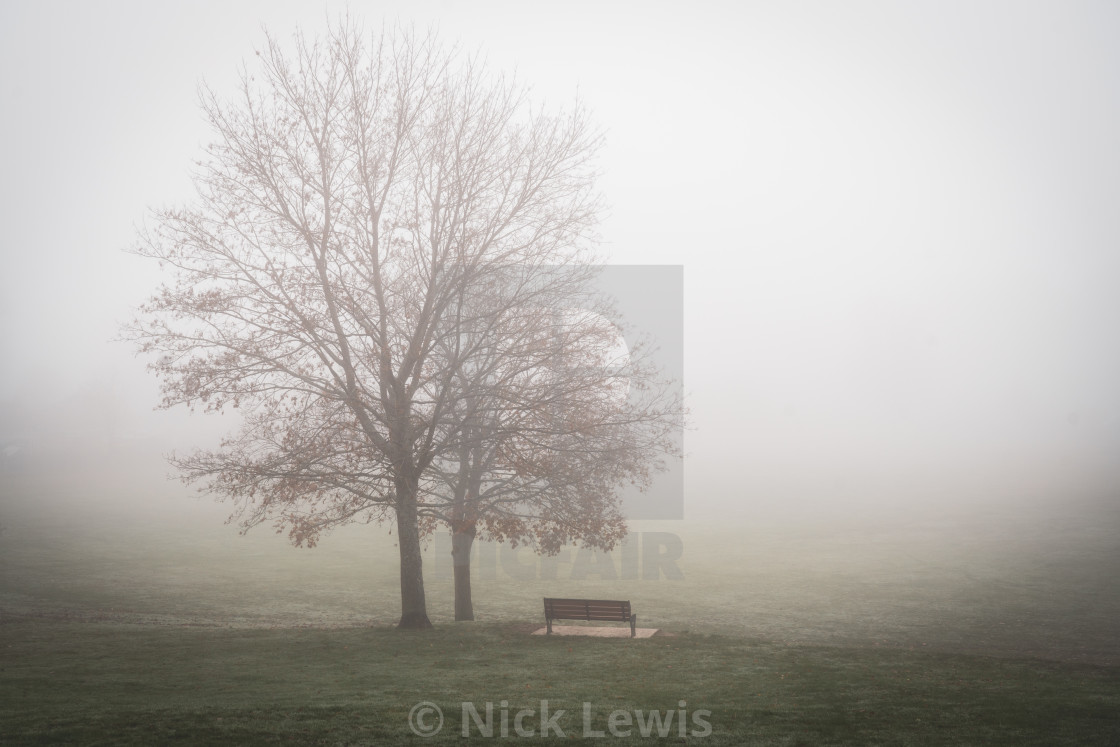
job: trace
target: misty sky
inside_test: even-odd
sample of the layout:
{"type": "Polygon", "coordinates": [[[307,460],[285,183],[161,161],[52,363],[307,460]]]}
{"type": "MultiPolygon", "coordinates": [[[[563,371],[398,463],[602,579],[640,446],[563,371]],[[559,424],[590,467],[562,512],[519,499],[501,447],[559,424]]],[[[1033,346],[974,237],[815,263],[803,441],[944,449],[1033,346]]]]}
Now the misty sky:
{"type": "MultiPolygon", "coordinates": [[[[563,107],[579,95],[608,134],[601,187],[611,208],[602,228],[608,262],[685,266],[685,385],[692,413],[687,442],[686,507],[759,506],[778,500],[931,500],[948,494],[1063,493],[1120,486],[1120,94],[1120,11],[1114,3],[1045,2],[875,3],[439,2],[350,2],[350,13],[374,27],[384,19],[437,25],[444,40],[484,52],[492,69],[517,73],[541,100],[563,107]]],[[[151,439],[184,449],[222,427],[182,413],[152,413],[158,388],[127,344],[110,342],[132,308],[156,286],[158,268],[125,253],[149,207],[183,203],[192,195],[188,170],[209,136],[197,106],[196,85],[203,79],[220,92],[232,92],[239,66],[262,42],[262,23],[282,38],[298,27],[316,35],[342,4],[279,2],[8,2],[0,5],[3,177],[0,204],[0,439],[151,439]]]]}

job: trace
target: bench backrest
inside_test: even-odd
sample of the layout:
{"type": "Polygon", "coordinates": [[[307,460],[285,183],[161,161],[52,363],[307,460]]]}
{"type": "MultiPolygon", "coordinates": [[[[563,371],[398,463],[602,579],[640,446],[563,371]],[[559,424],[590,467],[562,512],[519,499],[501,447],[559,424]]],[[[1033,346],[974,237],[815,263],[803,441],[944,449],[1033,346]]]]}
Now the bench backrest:
{"type": "Polygon", "coordinates": [[[631,606],[629,601],[544,598],[545,616],[549,619],[585,620],[592,621],[618,621],[629,622],[631,617],[631,606]]]}

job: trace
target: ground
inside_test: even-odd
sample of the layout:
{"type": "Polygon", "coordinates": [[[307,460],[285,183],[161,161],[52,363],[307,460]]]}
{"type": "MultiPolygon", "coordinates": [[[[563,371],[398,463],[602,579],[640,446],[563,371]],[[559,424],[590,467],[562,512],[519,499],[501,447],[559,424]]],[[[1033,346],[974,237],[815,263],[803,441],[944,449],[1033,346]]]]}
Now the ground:
{"type": "Polygon", "coordinates": [[[567,738],[599,734],[613,741],[644,741],[657,736],[656,711],[667,740],[712,744],[1120,744],[1120,540],[1114,503],[1104,499],[1056,512],[1043,506],[926,515],[880,513],[846,517],[638,524],[636,531],[672,533],[682,541],[681,580],[573,578],[569,563],[512,581],[499,560],[475,562],[476,623],[452,622],[451,578],[442,575],[432,545],[425,560],[432,631],[399,633],[391,626],[399,613],[392,537],[373,527],[348,528],[312,550],[296,550],[266,531],[242,536],[208,516],[170,522],[163,513],[102,513],[20,504],[10,489],[2,517],[0,597],[0,744],[70,744],[324,744],[461,743],[464,722],[473,741],[484,739],[486,703],[491,704],[495,739],[505,712],[507,741],[550,743],[538,733],[542,705],[565,712],[558,723],[567,738]],[[641,624],[663,631],[647,640],[531,636],[543,623],[542,596],[630,599],[641,624]],[[441,709],[445,719],[439,735],[421,740],[410,726],[409,713],[425,701],[441,709]],[[520,722],[538,727],[532,737],[518,738],[512,721],[519,710],[532,710],[520,722]]]}

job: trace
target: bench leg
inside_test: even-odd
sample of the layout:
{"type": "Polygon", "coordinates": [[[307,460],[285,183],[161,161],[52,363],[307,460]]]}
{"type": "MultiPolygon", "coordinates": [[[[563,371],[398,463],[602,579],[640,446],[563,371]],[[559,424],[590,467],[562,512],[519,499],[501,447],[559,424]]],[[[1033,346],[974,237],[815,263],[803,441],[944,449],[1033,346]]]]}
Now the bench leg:
{"type": "Polygon", "coordinates": [[[547,635],[551,635],[552,631],[552,622],[550,618],[546,618],[547,635]]]}
{"type": "Polygon", "coordinates": [[[636,637],[636,615],[632,615],[630,620],[631,632],[631,638],[636,637]]]}

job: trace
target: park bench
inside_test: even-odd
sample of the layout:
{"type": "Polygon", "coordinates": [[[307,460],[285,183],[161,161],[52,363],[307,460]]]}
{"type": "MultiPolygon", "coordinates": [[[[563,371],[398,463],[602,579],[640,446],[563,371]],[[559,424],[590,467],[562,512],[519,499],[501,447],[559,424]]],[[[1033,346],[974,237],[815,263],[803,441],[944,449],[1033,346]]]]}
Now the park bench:
{"type": "Polygon", "coordinates": [[[552,620],[575,620],[598,621],[629,622],[631,629],[631,638],[636,636],[636,615],[631,613],[630,601],[570,599],[544,598],[544,605],[547,629],[547,634],[552,634],[552,620]]]}

